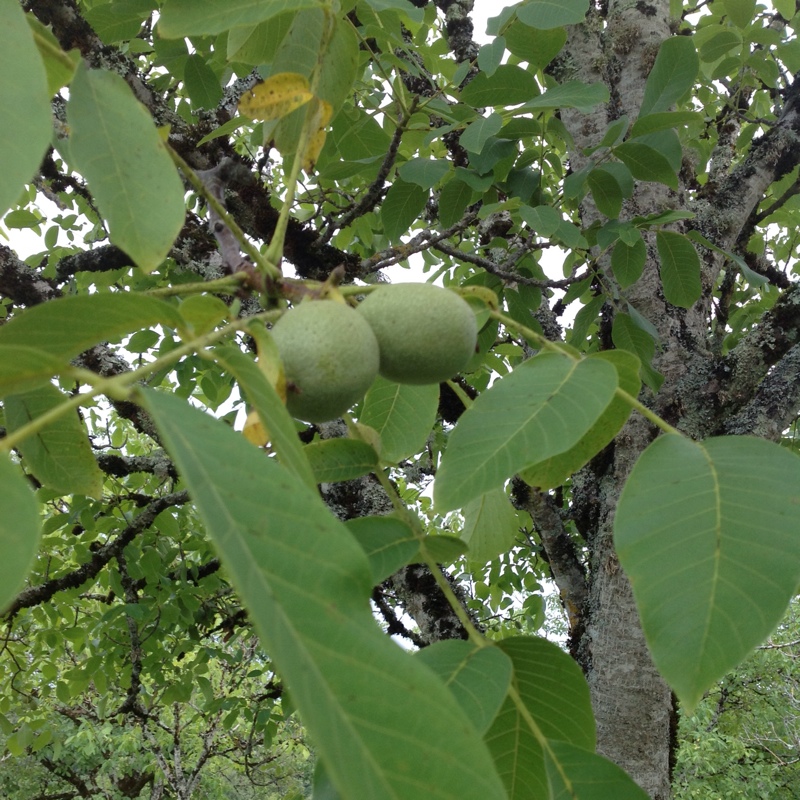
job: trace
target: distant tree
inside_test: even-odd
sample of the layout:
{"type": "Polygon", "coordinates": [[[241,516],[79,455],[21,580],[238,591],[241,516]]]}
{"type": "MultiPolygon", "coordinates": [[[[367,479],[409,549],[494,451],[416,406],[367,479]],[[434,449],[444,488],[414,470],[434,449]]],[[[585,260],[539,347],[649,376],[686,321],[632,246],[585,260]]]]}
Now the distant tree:
{"type": "MultiPolygon", "coordinates": [[[[0,244],[0,393],[3,403],[0,478],[0,606],[5,607],[0,722],[9,754],[45,769],[76,749],[56,795],[110,797],[133,775],[145,796],[189,798],[225,764],[241,767],[252,789],[281,741],[301,724],[317,757],[313,791],[319,798],[616,798],[668,798],[676,740],[676,696],[685,714],[776,628],[800,580],[800,464],[790,432],[800,408],[800,320],[797,283],[800,54],[795,0],[644,1],[526,0],[490,20],[487,44],[474,43],[470,0],[0,0],[0,204],[6,228],[38,233],[45,249],[27,258],[0,244]],[[566,616],[568,653],[540,637],[543,579],[555,581],[566,616]],[[438,289],[386,287],[386,271],[414,258],[438,289]]],[[[276,791],[305,791],[304,740],[286,764],[299,783],[276,791]]]]}

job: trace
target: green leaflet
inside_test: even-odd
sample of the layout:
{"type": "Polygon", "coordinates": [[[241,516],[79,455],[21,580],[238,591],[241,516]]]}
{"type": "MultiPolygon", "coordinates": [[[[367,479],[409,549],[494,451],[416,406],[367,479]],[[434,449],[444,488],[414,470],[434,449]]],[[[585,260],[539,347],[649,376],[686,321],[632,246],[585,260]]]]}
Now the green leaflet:
{"type": "Polygon", "coordinates": [[[543,639],[531,637],[511,637],[496,644],[513,662],[512,685],[516,690],[525,709],[537,727],[534,732],[511,696],[507,698],[486,735],[486,741],[493,755],[498,771],[506,786],[509,800],[521,800],[549,796],[545,760],[540,737],[558,740],[591,751],[595,745],[595,731],[588,686],[576,662],[556,645],[543,639]]]}
{"type": "Polygon", "coordinates": [[[324,5],[320,0],[227,0],[223,3],[213,0],[168,0],[164,4],[158,27],[159,34],[166,38],[177,38],[194,35],[215,34],[228,30],[255,24],[265,21],[283,12],[299,10],[305,8],[318,8],[324,5]]]}
{"type": "Polygon", "coordinates": [[[797,535],[800,494],[800,457],[775,444],[752,437],[722,437],[695,442],[674,434],[658,438],[639,458],[622,492],[615,519],[615,542],[620,561],[631,581],[647,641],[658,669],[688,709],[693,709],[705,690],[730,670],[770,633],[780,619],[800,580],[800,540],[797,535]]]}
{"type": "Polygon", "coordinates": [[[657,231],[656,240],[660,261],[660,271],[665,299],[674,305],[684,308],[689,308],[700,299],[702,289],[700,277],[701,267],[699,257],[691,241],[684,235],[670,231],[657,231]]]}
{"type": "Polygon", "coordinates": [[[549,740],[545,760],[551,800],[604,800],[612,798],[616,800],[648,800],[649,795],[636,784],[630,776],[614,763],[595,753],[563,741],[549,740]]]}
{"type": "MultiPolygon", "coordinates": [[[[58,418],[33,435],[24,439],[18,446],[26,465],[42,484],[64,494],[82,494],[98,498],[102,495],[103,475],[96,463],[84,425],[76,411],[72,410],[58,418]]],[[[10,432],[15,432],[36,418],[67,401],[68,397],[50,383],[22,394],[10,395],[4,401],[6,423],[10,432]]]]}
{"type": "Polygon", "coordinates": [[[442,640],[417,652],[416,657],[433,670],[451,690],[478,732],[483,735],[487,732],[505,699],[512,675],[512,661],[499,647],[489,646],[479,648],[470,642],[459,640],[442,640]]]}
{"type": "Polygon", "coordinates": [[[0,550],[4,556],[0,560],[0,610],[4,610],[22,587],[25,579],[32,565],[38,548],[41,532],[38,504],[29,484],[23,476],[18,465],[11,462],[7,454],[1,454],[0,459],[0,506],[3,510],[0,520],[0,550]]]}
{"type": "Polygon", "coordinates": [[[142,294],[115,292],[65,297],[34,306],[15,316],[0,328],[0,344],[35,348],[63,360],[69,360],[99,342],[116,339],[127,333],[160,324],[176,329],[181,326],[183,320],[175,307],[164,301],[142,294]]]}
{"type": "MultiPolygon", "coordinates": [[[[521,477],[532,486],[548,489],[562,485],[569,476],[573,474],[611,442],[627,420],[631,412],[631,406],[624,400],[615,396],[592,427],[578,442],[574,447],[547,460],[528,467],[521,472],[521,477]]],[[[639,376],[640,363],[638,358],[625,350],[612,350],[593,354],[588,358],[602,360],[613,365],[617,370],[619,387],[636,399],[642,386],[639,376]]]]}
{"type": "Polygon", "coordinates": [[[425,667],[395,645],[377,628],[368,603],[373,578],[363,551],[315,493],[225,425],[170,394],[142,390],[139,399],[157,423],[167,447],[193,495],[202,520],[256,626],[263,643],[283,677],[337,789],[343,796],[368,800],[417,800],[421,795],[444,800],[503,800],[504,792],[478,734],[445,686],[425,667]]]}
{"type": "Polygon", "coordinates": [[[161,264],[181,229],[185,214],[183,185],[147,110],[137,101],[129,87],[120,76],[110,72],[90,70],[81,64],[71,84],[67,115],[71,131],[69,151],[75,166],[86,178],[100,211],[109,224],[111,241],[127,253],[143,271],[150,272],[161,264]]]}
{"type": "Polygon", "coordinates": [[[498,486],[525,467],[569,450],[590,430],[612,399],[617,385],[617,373],[612,365],[601,360],[589,359],[576,363],[564,356],[547,353],[528,360],[481,395],[463,415],[452,433],[435,482],[434,496],[437,508],[444,511],[464,506],[473,499],[498,486]]]}
{"type": "Polygon", "coordinates": [[[0,106],[3,110],[3,121],[0,145],[0,215],[4,214],[15,202],[22,191],[24,184],[32,179],[50,141],[52,129],[50,100],[45,69],[24,14],[17,0],[0,0],[0,73],[5,77],[0,83],[0,106]]]}
{"type": "Polygon", "coordinates": [[[367,474],[375,470],[378,465],[378,455],[372,447],[365,442],[352,439],[339,438],[312,443],[303,448],[305,456],[309,459],[317,483],[327,483],[351,480],[367,474]]]}
{"type": "Polygon", "coordinates": [[[699,71],[700,62],[694,43],[689,36],[673,36],[662,43],[652,69],[647,80],[640,112],[640,118],[656,112],[668,111],[674,103],[691,89],[699,71]]]}
{"type": "Polygon", "coordinates": [[[421,451],[424,447],[435,421],[439,398],[439,384],[420,385],[398,384],[378,377],[365,396],[358,422],[373,428],[381,438],[381,460],[388,463],[396,463],[421,451]]]}

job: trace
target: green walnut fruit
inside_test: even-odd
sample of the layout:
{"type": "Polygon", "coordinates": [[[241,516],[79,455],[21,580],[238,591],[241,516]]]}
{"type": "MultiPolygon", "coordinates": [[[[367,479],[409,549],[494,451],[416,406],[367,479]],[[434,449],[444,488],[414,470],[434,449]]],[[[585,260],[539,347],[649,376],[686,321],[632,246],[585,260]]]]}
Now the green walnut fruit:
{"type": "Polygon", "coordinates": [[[377,375],[379,360],[378,344],[368,322],[352,308],[336,301],[314,301],[301,304],[284,314],[273,327],[272,334],[284,366],[287,385],[287,408],[293,416],[311,422],[322,422],[338,417],[363,396],[377,375]]]}
{"type": "Polygon", "coordinates": [[[369,294],[357,309],[370,325],[378,341],[380,352],[380,375],[397,383],[416,384],[437,383],[448,379],[464,369],[476,351],[477,331],[475,315],[467,302],[450,290],[429,284],[408,283],[383,286],[369,294]]]}

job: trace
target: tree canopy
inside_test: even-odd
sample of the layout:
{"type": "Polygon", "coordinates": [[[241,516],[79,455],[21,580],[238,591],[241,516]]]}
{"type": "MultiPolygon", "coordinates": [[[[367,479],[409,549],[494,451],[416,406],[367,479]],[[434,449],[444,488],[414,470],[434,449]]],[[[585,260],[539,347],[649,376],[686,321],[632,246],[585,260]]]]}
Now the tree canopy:
{"type": "Polygon", "coordinates": [[[4,610],[0,728],[10,764],[25,764],[25,777],[0,771],[10,798],[292,797],[493,800],[669,797],[678,718],[707,713],[704,697],[778,627],[800,581],[800,461],[793,435],[800,406],[800,321],[797,283],[800,54],[795,0],[522,1],[489,19],[486,43],[476,44],[469,0],[0,0],[1,210],[6,231],[33,231],[43,249],[26,256],[0,243],[0,546],[0,605],[4,610]],[[559,644],[542,636],[546,582],[556,585],[566,628],[559,644]],[[403,291],[389,280],[411,264],[431,286],[403,291]]]}

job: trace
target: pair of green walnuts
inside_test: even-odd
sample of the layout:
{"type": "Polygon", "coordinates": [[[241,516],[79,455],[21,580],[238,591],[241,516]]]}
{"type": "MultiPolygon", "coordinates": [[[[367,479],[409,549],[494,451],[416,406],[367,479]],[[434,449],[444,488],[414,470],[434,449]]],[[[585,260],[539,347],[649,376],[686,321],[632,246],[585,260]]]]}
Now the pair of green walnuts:
{"type": "Polygon", "coordinates": [[[477,333],[475,316],[469,304],[452,291],[429,284],[397,284],[379,287],[354,309],[342,303],[330,300],[306,302],[285,313],[273,327],[272,333],[284,366],[287,386],[287,408],[293,416],[311,422],[323,422],[338,417],[363,396],[378,374],[396,383],[427,384],[445,381],[465,368],[476,350],[477,333]]]}

